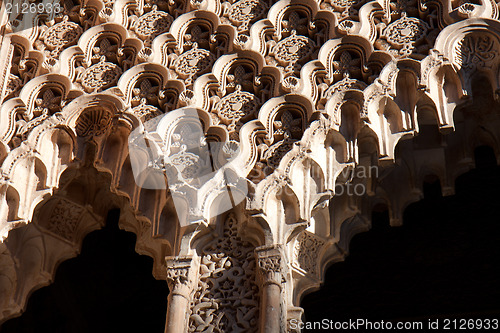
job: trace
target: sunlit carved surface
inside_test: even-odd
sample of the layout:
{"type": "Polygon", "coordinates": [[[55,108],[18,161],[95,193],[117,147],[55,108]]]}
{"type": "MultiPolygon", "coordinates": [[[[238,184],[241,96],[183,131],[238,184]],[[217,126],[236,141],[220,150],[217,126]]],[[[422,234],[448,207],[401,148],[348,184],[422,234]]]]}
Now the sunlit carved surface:
{"type": "MultiPolygon", "coordinates": [[[[456,177],[473,167],[473,149],[484,144],[499,152],[500,27],[498,5],[494,0],[466,1],[424,0],[375,1],[359,0],[232,0],[178,1],[148,0],[64,0],[62,13],[55,15],[30,14],[10,15],[2,8],[0,38],[0,268],[0,322],[20,314],[31,291],[50,282],[57,263],[76,255],[87,232],[101,228],[108,209],[121,208],[120,227],[137,235],[137,251],[154,257],[154,277],[168,279],[171,289],[166,329],[222,331],[285,331],[287,320],[300,315],[300,297],[320,287],[326,266],[347,256],[349,240],[358,232],[369,230],[372,207],[382,204],[388,207],[391,225],[400,225],[405,206],[421,198],[423,180],[430,175],[439,178],[444,195],[453,194],[456,177]],[[211,219],[229,185],[218,182],[198,193],[195,201],[186,200],[181,215],[168,190],[149,190],[134,180],[128,149],[128,135],[156,117],[185,106],[197,111],[206,140],[223,144],[227,152],[241,151],[234,163],[236,176],[248,182],[248,197],[228,213],[211,219]],[[270,274],[259,271],[259,261],[277,257],[281,266],[270,274]],[[184,227],[178,221],[189,218],[196,223],[184,227]],[[236,299],[242,299],[241,310],[234,310],[236,299]]],[[[189,139],[187,132],[173,123],[165,127],[174,134],[169,140],[189,139]]],[[[197,158],[179,160],[188,174],[197,158]]],[[[200,185],[194,181],[186,185],[185,193],[200,185]]]]}

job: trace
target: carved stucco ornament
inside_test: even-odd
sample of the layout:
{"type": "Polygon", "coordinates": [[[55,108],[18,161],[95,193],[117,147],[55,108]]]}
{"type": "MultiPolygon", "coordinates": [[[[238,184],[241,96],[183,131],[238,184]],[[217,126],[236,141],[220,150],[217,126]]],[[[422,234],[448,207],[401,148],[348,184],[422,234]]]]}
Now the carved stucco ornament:
{"type": "Polygon", "coordinates": [[[319,238],[313,234],[307,231],[303,231],[297,238],[294,249],[294,252],[296,260],[295,264],[309,274],[316,276],[318,275],[319,258],[321,257],[321,252],[322,248],[325,244],[325,241],[319,238]]]}
{"type": "Polygon", "coordinates": [[[266,9],[268,8],[267,4],[259,0],[241,0],[232,4],[228,11],[228,17],[231,22],[237,25],[239,30],[244,30],[248,29],[250,22],[261,17],[265,14],[266,9]]]}
{"type": "Polygon", "coordinates": [[[234,124],[241,119],[244,119],[250,116],[254,116],[258,106],[260,103],[258,98],[254,95],[248,92],[242,91],[238,88],[236,91],[226,96],[219,101],[215,106],[216,113],[224,124],[228,125],[232,123],[234,124]]]}
{"type": "Polygon", "coordinates": [[[63,21],[52,26],[42,33],[41,38],[49,50],[56,50],[58,52],[64,47],[74,44],[78,39],[83,32],[82,26],[70,21],[69,22],[67,16],[63,21]]]}
{"type": "Polygon", "coordinates": [[[285,65],[292,64],[312,54],[313,53],[315,44],[313,40],[307,37],[299,35],[292,33],[292,35],[286,38],[275,45],[272,51],[276,59],[280,64],[285,65]]]}
{"type": "Polygon", "coordinates": [[[76,125],[76,132],[79,136],[84,137],[90,137],[99,136],[106,132],[112,120],[112,114],[107,110],[103,108],[95,107],[84,111],[84,112],[78,119],[76,125]]]}
{"type": "Polygon", "coordinates": [[[74,233],[78,225],[79,220],[81,219],[84,208],[76,204],[64,199],[60,199],[54,208],[46,226],[48,230],[67,240],[72,241],[74,240],[74,233]]]}
{"type": "Polygon", "coordinates": [[[396,45],[402,45],[410,43],[415,43],[422,39],[425,35],[428,29],[428,25],[423,21],[419,19],[405,16],[388,25],[383,34],[391,44],[396,45]]]}
{"type": "Polygon", "coordinates": [[[389,43],[391,47],[397,50],[399,55],[404,56],[410,55],[413,51],[416,45],[423,43],[425,37],[426,37],[429,30],[429,25],[424,21],[418,18],[408,17],[404,11],[401,18],[389,24],[383,31],[381,36],[389,43]]]}
{"type": "Polygon", "coordinates": [[[161,11],[157,11],[156,6],[155,6],[152,11],[138,18],[134,24],[132,28],[138,36],[142,39],[147,41],[148,45],[156,37],[164,32],[168,31],[173,21],[172,16],[165,12],[161,11]]]}
{"type": "Polygon", "coordinates": [[[455,62],[461,65],[462,69],[467,72],[492,69],[499,56],[499,46],[500,44],[497,38],[487,33],[472,33],[467,35],[456,44],[454,52],[454,58],[455,62]]]}
{"type": "Polygon", "coordinates": [[[259,289],[256,283],[256,262],[254,254],[254,247],[249,243],[242,240],[237,231],[237,223],[234,216],[230,215],[226,222],[222,237],[215,240],[203,250],[200,265],[200,276],[197,288],[194,295],[189,320],[189,332],[258,332],[259,307],[259,289]]]}
{"type": "Polygon", "coordinates": [[[176,72],[183,78],[187,78],[190,76],[197,74],[199,75],[205,73],[214,63],[216,58],[214,54],[207,50],[199,48],[198,49],[197,45],[190,50],[182,54],[174,61],[173,66],[176,72]]]}
{"type": "Polygon", "coordinates": [[[81,82],[82,85],[87,92],[99,92],[116,84],[119,78],[122,73],[122,69],[117,65],[113,63],[107,62],[100,62],[88,68],[83,72],[81,82]]]}
{"type": "Polygon", "coordinates": [[[156,107],[151,105],[144,104],[140,104],[139,106],[133,108],[132,111],[144,123],[146,130],[152,130],[156,128],[157,124],[161,118],[156,118],[163,113],[156,107]]]}

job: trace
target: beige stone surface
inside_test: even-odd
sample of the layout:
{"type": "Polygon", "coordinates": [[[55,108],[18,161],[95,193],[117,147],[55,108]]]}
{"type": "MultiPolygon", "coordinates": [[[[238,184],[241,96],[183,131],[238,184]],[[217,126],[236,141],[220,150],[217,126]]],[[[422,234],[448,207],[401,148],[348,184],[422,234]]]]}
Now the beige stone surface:
{"type": "Polygon", "coordinates": [[[388,206],[392,226],[401,225],[404,207],[421,198],[424,179],[431,174],[439,178],[444,195],[453,194],[456,177],[473,167],[473,150],[487,144],[499,155],[500,26],[498,5],[494,0],[464,1],[239,0],[166,1],[160,0],[75,0],[66,2],[63,12],[56,15],[37,14],[9,15],[4,5],[1,12],[0,55],[0,323],[21,313],[31,292],[52,282],[57,264],[78,254],[85,234],[103,227],[108,209],[121,209],[120,227],[137,235],[136,251],[154,258],[154,277],[167,280],[171,291],[165,332],[272,332],[287,331],[287,321],[301,317],[300,297],[320,287],[326,266],[348,256],[350,239],[357,233],[369,230],[372,208],[379,203],[388,206]],[[242,151],[234,163],[237,176],[246,180],[250,191],[246,199],[231,210],[212,218],[227,188],[237,188],[237,183],[215,183],[197,190],[195,200],[187,194],[183,213],[198,221],[186,226],[181,225],[169,189],[147,190],[135,181],[128,151],[128,135],[149,119],[185,107],[198,110],[207,139],[242,151]],[[358,193],[339,192],[351,185],[358,193]],[[438,135],[427,135],[435,128],[438,135]]]}

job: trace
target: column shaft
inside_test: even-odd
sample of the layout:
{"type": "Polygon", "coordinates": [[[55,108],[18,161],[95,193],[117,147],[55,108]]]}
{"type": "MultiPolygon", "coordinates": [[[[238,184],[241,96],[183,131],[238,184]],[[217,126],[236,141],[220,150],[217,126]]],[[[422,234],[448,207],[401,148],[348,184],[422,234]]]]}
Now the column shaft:
{"type": "Polygon", "coordinates": [[[283,314],[281,295],[282,285],[282,257],[281,248],[278,245],[261,247],[256,249],[256,253],[260,275],[262,294],[261,304],[260,333],[275,333],[282,332],[285,326],[282,322],[283,314]]]}
{"type": "Polygon", "coordinates": [[[188,320],[189,308],[191,296],[196,279],[198,266],[196,261],[189,257],[172,257],[167,259],[167,280],[170,290],[167,313],[165,333],[183,333],[187,331],[188,325],[188,320]]]}

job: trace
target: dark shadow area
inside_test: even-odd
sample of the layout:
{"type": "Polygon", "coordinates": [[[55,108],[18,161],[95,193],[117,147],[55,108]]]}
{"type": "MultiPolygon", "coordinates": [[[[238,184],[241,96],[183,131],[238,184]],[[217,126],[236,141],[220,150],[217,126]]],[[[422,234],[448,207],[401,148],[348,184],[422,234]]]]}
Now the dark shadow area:
{"type": "Polygon", "coordinates": [[[495,167],[497,165],[494,151],[491,147],[487,146],[478,146],[474,151],[475,165],[478,169],[495,167]]]}
{"type": "Polygon", "coordinates": [[[411,205],[405,210],[403,227],[389,227],[388,213],[374,210],[372,231],[354,236],[350,245],[350,254],[345,261],[331,266],[326,272],[325,283],[320,291],[305,296],[301,304],[305,311],[305,321],[320,321],[325,318],[337,321],[362,318],[376,320],[406,321],[419,320],[427,322],[427,318],[500,318],[500,271],[498,261],[500,254],[500,168],[492,164],[491,154],[479,151],[476,156],[477,168],[457,178],[455,196],[441,197],[439,184],[431,180],[424,186],[425,199],[411,205]]]}
{"type": "Polygon", "coordinates": [[[22,316],[7,321],[0,329],[1,333],[106,333],[118,332],[122,333],[135,332],[164,333],[167,305],[168,288],[165,281],[158,281],[152,276],[153,258],[139,255],[135,251],[136,235],[118,229],[119,210],[111,210],[108,216],[107,225],[101,230],[90,233],[84,240],[81,254],[76,258],[63,262],[57,270],[54,283],[33,293],[28,302],[26,311],[22,316]]]}
{"type": "Polygon", "coordinates": [[[440,180],[437,176],[433,175],[429,175],[424,178],[423,187],[423,191],[424,199],[431,200],[435,200],[439,199],[442,195],[442,191],[441,187],[440,180]]]}

